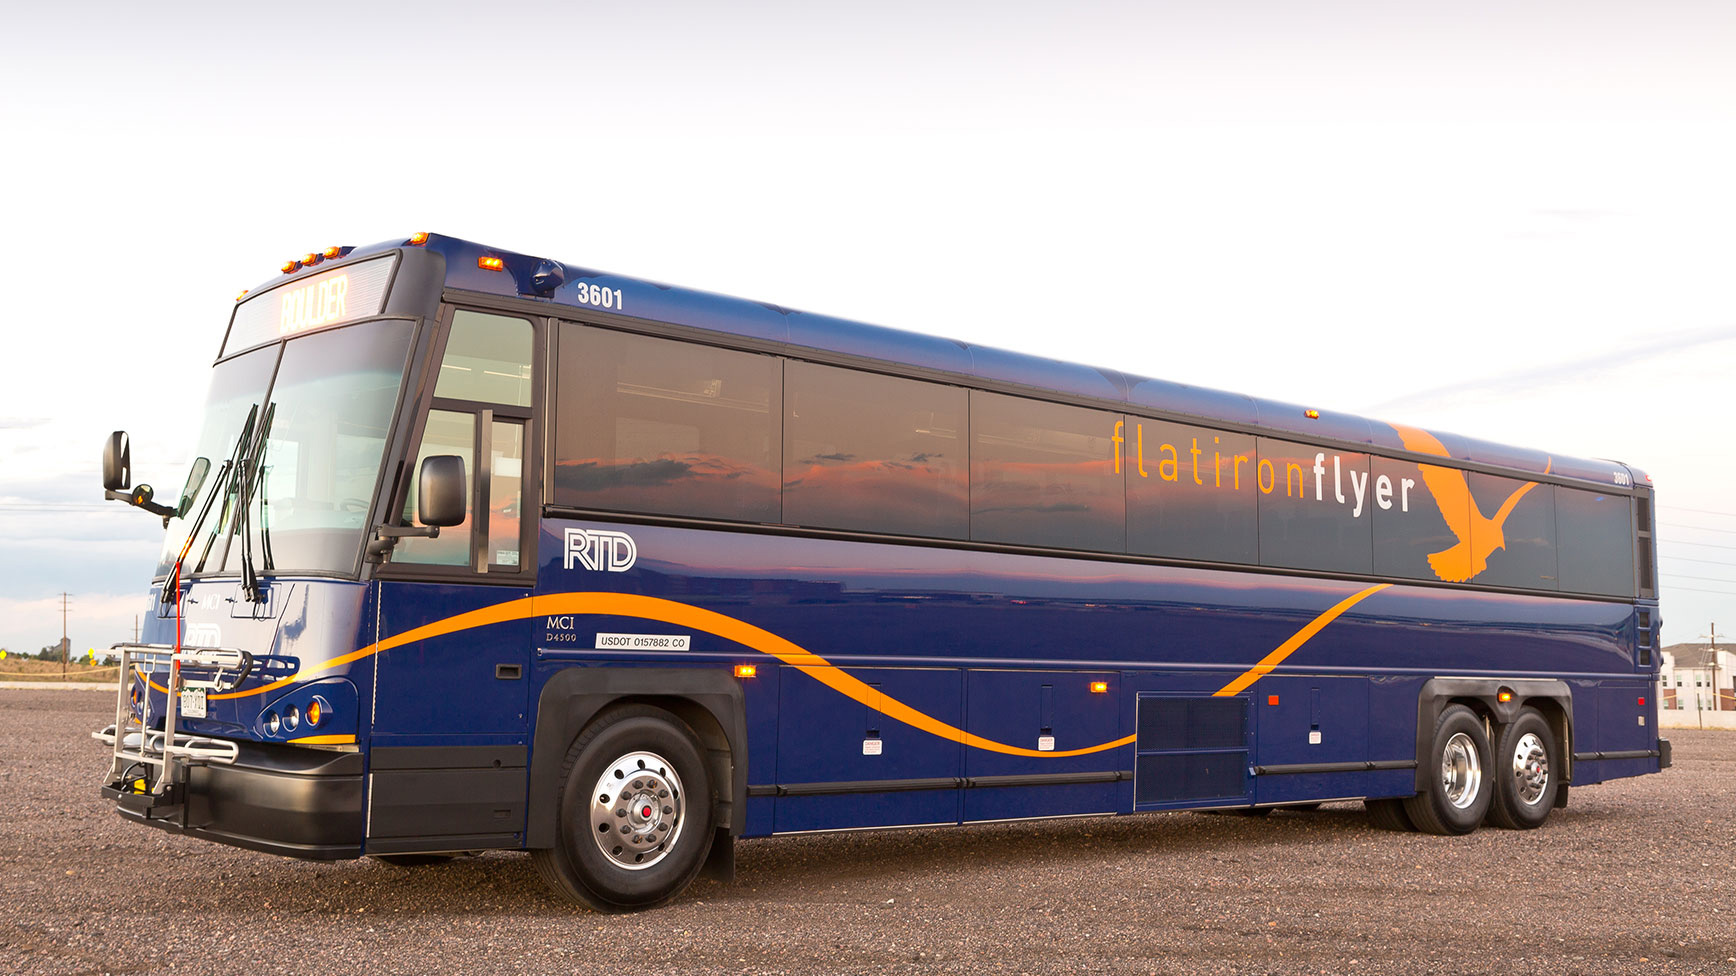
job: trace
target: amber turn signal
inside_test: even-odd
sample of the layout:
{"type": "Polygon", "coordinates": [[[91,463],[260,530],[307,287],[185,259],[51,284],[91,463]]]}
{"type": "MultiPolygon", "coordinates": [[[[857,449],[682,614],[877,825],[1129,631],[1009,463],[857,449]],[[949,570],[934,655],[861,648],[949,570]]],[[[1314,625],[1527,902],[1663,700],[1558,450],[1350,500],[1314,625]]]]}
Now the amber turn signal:
{"type": "Polygon", "coordinates": [[[1108,692],[1108,683],[1104,681],[1095,681],[1090,683],[1090,692],[1099,694],[1108,692]]]}
{"type": "Polygon", "coordinates": [[[734,667],[734,676],[737,678],[752,678],[756,676],[757,672],[757,666],[750,664],[739,664],[734,667]]]}
{"type": "Polygon", "coordinates": [[[478,258],[478,267],[486,270],[497,271],[502,271],[504,268],[504,262],[502,258],[485,256],[478,258]]]}

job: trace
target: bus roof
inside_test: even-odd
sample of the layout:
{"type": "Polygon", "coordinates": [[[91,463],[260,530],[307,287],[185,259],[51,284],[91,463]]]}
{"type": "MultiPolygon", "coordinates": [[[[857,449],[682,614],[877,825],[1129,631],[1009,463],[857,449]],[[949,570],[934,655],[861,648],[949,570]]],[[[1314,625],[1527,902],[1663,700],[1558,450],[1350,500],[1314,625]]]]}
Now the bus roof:
{"type": "MultiPolygon", "coordinates": [[[[658,283],[489,247],[450,236],[421,233],[411,238],[344,250],[339,262],[396,249],[421,248],[445,257],[447,288],[598,312],[605,308],[582,297],[604,287],[621,296],[622,308],[608,308],[610,314],[726,336],[769,351],[799,355],[804,348],[865,365],[884,363],[897,369],[1040,395],[1049,394],[1145,413],[1312,442],[1360,445],[1384,454],[1411,455],[1394,426],[1363,417],[1056,360],[658,283]],[[483,258],[499,259],[498,268],[484,267],[483,258]]],[[[1650,478],[1618,462],[1567,457],[1440,432],[1432,432],[1454,460],[1559,480],[1578,480],[1620,490],[1620,475],[1646,486],[1650,478]]],[[[260,286],[256,292],[290,279],[294,272],[260,286]]]]}

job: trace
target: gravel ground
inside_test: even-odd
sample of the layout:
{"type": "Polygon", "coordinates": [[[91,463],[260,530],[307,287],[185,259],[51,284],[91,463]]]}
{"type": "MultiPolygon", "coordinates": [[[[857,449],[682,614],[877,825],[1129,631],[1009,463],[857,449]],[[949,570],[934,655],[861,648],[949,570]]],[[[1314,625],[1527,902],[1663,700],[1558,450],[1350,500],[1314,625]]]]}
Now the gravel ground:
{"type": "Polygon", "coordinates": [[[699,882],[668,908],[632,916],[598,916],[553,900],[523,854],[491,854],[434,867],[398,869],[367,860],[318,865],[243,851],[122,823],[96,795],[106,751],[87,734],[105,721],[109,699],[91,693],[4,690],[0,704],[0,973],[1074,973],[1736,973],[1736,733],[1672,731],[1677,766],[1666,773],[1578,790],[1542,831],[1482,830],[1464,839],[1381,832],[1367,825],[1358,803],[1259,818],[1186,814],[742,841],[735,884],[699,882]]]}

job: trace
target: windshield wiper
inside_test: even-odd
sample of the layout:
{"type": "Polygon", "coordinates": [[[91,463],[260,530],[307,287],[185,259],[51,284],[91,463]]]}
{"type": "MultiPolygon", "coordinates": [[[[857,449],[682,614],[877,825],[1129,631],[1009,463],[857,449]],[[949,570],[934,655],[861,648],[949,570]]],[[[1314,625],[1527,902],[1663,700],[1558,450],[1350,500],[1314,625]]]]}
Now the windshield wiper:
{"type": "Polygon", "coordinates": [[[256,489],[260,492],[262,509],[260,515],[262,542],[268,571],[274,567],[270,553],[268,517],[264,510],[263,463],[267,442],[275,413],[275,404],[268,404],[257,435],[246,457],[241,464],[236,531],[241,535],[241,565],[243,593],[251,603],[264,602],[254,564],[252,550],[251,500],[256,489]]]}
{"type": "Polygon", "coordinates": [[[177,562],[177,568],[189,552],[204,522],[220,493],[224,496],[224,505],[216,524],[207,538],[193,571],[197,573],[203,570],[220,529],[230,520],[230,501],[236,494],[237,484],[234,477],[245,453],[251,449],[253,428],[259,412],[259,404],[252,404],[229,458],[224,462],[212,484],[211,490],[197,519],[189,530],[187,541],[177,562]]]}

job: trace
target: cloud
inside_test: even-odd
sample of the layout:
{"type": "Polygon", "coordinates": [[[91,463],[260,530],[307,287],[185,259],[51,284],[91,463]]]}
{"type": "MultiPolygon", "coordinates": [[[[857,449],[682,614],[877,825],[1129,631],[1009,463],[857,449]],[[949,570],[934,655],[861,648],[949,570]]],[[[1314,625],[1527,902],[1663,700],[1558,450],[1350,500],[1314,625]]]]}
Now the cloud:
{"type": "Polygon", "coordinates": [[[1519,391],[1530,391],[1568,381],[1582,385],[1602,373],[1629,370],[1638,363],[1667,357],[1698,347],[1736,339],[1736,325],[1666,333],[1652,337],[1645,342],[1572,360],[1556,362],[1545,366],[1511,371],[1464,382],[1419,391],[1370,405],[1364,411],[1374,414],[1416,409],[1470,397],[1497,398],[1519,391]]]}
{"type": "Polygon", "coordinates": [[[10,417],[0,416],[0,430],[24,430],[42,426],[48,422],[48,418],[40,417],[10,417]]]}

